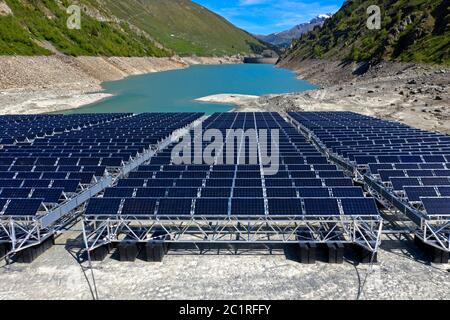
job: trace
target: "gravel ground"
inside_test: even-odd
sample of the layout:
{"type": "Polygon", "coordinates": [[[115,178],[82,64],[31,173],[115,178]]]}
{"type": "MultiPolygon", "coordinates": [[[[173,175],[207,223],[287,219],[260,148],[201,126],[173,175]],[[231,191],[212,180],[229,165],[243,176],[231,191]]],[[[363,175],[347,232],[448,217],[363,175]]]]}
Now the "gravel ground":
{"type": "MultiPolygon", "coordinates": [[[[319,262],[314,265],[303,265],[289,258],[292,254],[281,251],[274,251],[271,255],[266,251],[253,251],[238,255],[232,255],[225,252],[200,255],[169,252],[162,263],[150,263],[139,260],[133,263],[125,263],[109,257],[103,262],[94,262],[93,267],[97,292],[100,299],[148,299],[153,300],[176,299],[262,299],[356,299],[362,283],[366,283],[359,298],[364,299],[450,299],[450,265],[431,265],[420,261],[420,255],[409,247],[405,241],[385,240],[379,255],[379,262],[371,270],[369,265],[356,265],[348,261],[341,265],[335,265],[319,262]]],[[[58,243],[40,257],[31,265],[15,264],[0,269],[0,299],[92,299],[94,289],[91,270],[80,266],[75,258],[77,249],[64,244],[65,240],[58,239],[58,243]]]]}

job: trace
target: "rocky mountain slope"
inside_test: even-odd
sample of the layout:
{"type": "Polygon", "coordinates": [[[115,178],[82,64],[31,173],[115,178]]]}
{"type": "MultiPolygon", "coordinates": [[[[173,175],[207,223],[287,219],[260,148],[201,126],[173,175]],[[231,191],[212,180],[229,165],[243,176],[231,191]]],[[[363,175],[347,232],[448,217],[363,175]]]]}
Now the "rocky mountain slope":
{"type": "Polygon", "coordinates": [[[283,58],[285,63],[290,63],[307,59],[323,59],[353,61],[367,61],[378,62],[384,60],[406,62],[420,62],[442,64],[450,64],[450,3],[446,0],[380,0],[376,1],[360,0],[346,1],[342,8],[330,19],[325,22],[322,28],[317,28],[295,40],[283,58]],[[367,21],[370,16],[367,12],[367,8],[375,4],[381,8],[381,28],[372,30],[367,27],[367,21]]]}
{"type": "Polygon", "coordinates": [[[315,27],[323,25],[326,19],[330,18],[332,14],[324,14],[316,17],[309,22],[305,23],[299,24],[288,30],[267,35],[256,35],[257,38],[263,41],[277,46],[284,47],[288,47],[291,43],[293,39],[297,39],[302,35],[308,32],[313,30],[315,27]]]}
{"type": "Polygon", "coordinates": [[[189,0],[79,0],[75,1],[61,0],[0,0],[0,55],[50,55],[56,52],[74,56],[143,56],[164,57],[176,54],[181,55],[218,56],[258,53],[265,49],[266,45],[244,31],[236,27],[221,17],[189,0]],[[81,19],[81,29],[69,29],[66,24],[70,15],[66,11],[69,6],[74,4],[78,5],[82,8],[81,19]]]}

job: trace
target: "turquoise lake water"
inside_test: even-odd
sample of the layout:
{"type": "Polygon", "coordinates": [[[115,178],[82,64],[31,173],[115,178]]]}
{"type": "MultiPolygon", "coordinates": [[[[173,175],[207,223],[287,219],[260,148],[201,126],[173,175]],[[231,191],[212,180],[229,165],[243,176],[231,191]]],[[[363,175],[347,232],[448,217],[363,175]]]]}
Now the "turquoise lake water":
{"type": "Polygon", "coordinates": [[[225,112],[232,109],[234,105],[227,105],[195,102],[194,99],[206,96],[223,93],[232,94],[239,94],[258,95],[297,92],[314,89],[315,86],[305,81],[297,80],[294,72],[284,69],[276,68],[272,65],[254,64],[243,64],[239,65],[207,65],[195,66],[185,69],[135,76],[118,81],[104,83],[105,92],[115,95],[102,101],[65,113],[94,113],[127,112],[139,113],[146,112],[204,112],[208,114],[216,112],[225,112]]]}

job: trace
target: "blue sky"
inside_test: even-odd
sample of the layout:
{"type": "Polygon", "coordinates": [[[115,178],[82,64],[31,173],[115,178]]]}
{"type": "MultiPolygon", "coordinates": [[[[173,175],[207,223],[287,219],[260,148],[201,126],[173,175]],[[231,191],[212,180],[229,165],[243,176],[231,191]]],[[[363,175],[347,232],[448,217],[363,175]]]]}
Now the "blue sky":
{"type": "Polygon", "coordinates": [[[192,0],[223,16],[237,26],[253,33],[260,34],[268,34],[274,32],[282,31],[290,28],[297,24],[309,21],[317,15],[327,13],[335,13],[342,5],[345,0],[315,0],[311,1],[305,0],[192,0]]]}

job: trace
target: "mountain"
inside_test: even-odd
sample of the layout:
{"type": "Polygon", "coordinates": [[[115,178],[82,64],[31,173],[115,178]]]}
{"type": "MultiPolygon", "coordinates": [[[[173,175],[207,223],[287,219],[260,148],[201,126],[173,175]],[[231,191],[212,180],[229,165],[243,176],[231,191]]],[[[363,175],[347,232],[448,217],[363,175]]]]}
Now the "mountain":
{"type": "Polygon", "coordinates": [[[308,23],[304,23],[297,25],[290,29],[285,31],[274,33],[267,35],[256,35],[257,38],[265,42],[278,46],[283,47],[287,47],[291,44],[292,40],[298,38],[303,34],[308,32],[312,30],[318,26],[322,26],[326,19],[330,18],[333,15],[329,14],[323,14],[316,17],[309,22],[308,23]]]}
{"type": "Polygon", "coordinates": [[[446,0],[378,0],[381,10],[381,29],[370,30],[367,26],[368,15],[366,10],[374,2],[366,0],[356,0],[354,1],[346,1],[341,9],[331,18],[326,20],[323,26],[308,33],[293,41],[291,47],[286,51],[282,61],[284,62],[318,58],[322,59],[356,61],[372,61],[376,62],[381,60],[411,62],[419,62],[443,64],[450,64],[450,2],[446,0]]]}
{"type": "Polygon", "coordinates": [[[236,27],[220,16],[189,0],[79,0],[75,2],[67,0],[0,0],[0,55],[39,55],[57,52],[77,56],[83,55],[90,56],[170,56],[174,54],[183,55],[220,56],[227,55],[261,53],[268,46],[248,33],[236,27]],[[66,11],[67,7],[77,2],[82,9],[80,30],[69,30],[66,25],[69,15],[66,11]]]}

